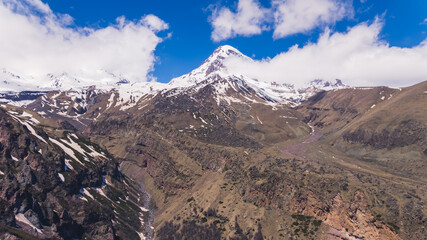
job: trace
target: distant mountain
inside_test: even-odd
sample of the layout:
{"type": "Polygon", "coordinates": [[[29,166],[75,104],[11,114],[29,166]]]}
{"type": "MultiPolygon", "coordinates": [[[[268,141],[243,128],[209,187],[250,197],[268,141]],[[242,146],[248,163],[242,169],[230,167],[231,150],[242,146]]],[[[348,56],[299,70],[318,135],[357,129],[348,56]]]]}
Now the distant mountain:
{"type": "Polygon", "coordinates": [[[339,80],[331,82],[320,80],[314,80],[297,89],[294,85],[285,83],[271,83],[249,78],[249,77],[231,72],[226,66],[225,61],[230,58],[239,58],[246,61],[253,61],[253,60],[236,49],[228,45],[224,45],[216,49],[211,56],[207,59],[196,69],[185,75],[172,79],[168,85],[172,86],[173,88],[180,87],[191,87],[199,84],[203,82],[209,82],[209,78],[213,81],[220,79],[231,84],[228,86],[221,85],[216,86],[219,92],[225,90],[233,85],[237,86],[238,85],[245,86],[254,90],[259,97],[268,101],[283,103],[291,103],[298,104],[319,91],[337,89],[347,87],[339,80]]]}
{"type": "Polygon", "coordinates": [[[13,98],[21,92],[26,92],[30,91],[41,95],[49,91],[69,91],[82,92],[89,88],[94,88],[101,92],[108,92],[114,89],[125,102],[131,101],[130,96],[137,102],[143,95],[154,95],[160,92],[186,90],[199,88],[201,84],[214,84],[218,93],[225,91],[231,87],[242,86],[253,89],[258,97],[270,102],[298,104],[319,91],[342,88],[347,87],[339,80],[332,82],[320,80],[314,80],[308,83],[303,87],[296,89],[293,85],[289,84],[268,83],[230,72],[225,65],[225,60],[229,58],[240,58],[249,61],[254,61],[231,46],[225,45],[216,49],[210,57],[203,62],[200,66],[189,73],[177,78],[172,79],[169,83],[165,84],[153,82],[132,82],[119,76],[103,71],[99,71],[90,78],[84,75],[77,73],[48,74],[41,78],[29,77],[25,78],[3,70],[0,74],[0,101],[17,105],[28,104],[28,101],[19,103],[23,98],[13,98]],[[218,79],[222,79],[221,84],[218,85],[218,79]]]}

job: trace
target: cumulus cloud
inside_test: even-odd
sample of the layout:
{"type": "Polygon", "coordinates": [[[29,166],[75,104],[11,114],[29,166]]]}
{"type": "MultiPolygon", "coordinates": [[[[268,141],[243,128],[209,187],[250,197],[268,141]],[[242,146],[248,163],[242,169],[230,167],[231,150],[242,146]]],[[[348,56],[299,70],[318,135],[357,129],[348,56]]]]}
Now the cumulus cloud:
{"type": "Polygon", "coordinates": [[[213,28],[213,31],[211,36],[214,41],[219,41],[235,37],[239,35],[246,36],[250,36],[254,35],[259,34],[263,31],[267,16],[268,10],[264,8],[255,0],[239,0],[238,3],[236,12],[232,12],[229,8],[223,7],[219,9],[215,8],[212,15],[210,19],[211,24],[213,28]]]}
{"type": "Polygon", "coordinates": [[[169,25],[155,15],[150,14],[141,19],[141,22],[146,26],[155,32],[157,32],[165,30],[169,28],[169,25]]]}
{"type": "Polygon", "coordinates": [[[215,8],[210,20],[213,29],[212,38],[216,42],[235,37],[239,35],[244,36],[250,36],[260,34],[264,31],[274,29],[273,36],[276,39],[299,33],[305,33],[318,27],[323,27],[332,24],[345,18],[353,16],[353,12],[352,1],[346,0],[271,0],[271,9],[263,8],[257,0],[238,0],[237,11],[233,13],[229,8],[223,7],[219,9],[215,8]]]}
{"type": "Polygon", "coordinates": [[[273,0],[272,4],[275,9],[274,16],[275,20],[274,25],[274,32],[273,34],[274,38],[280,38],[299,33],[305,33],[317,27],[332,24],[342,19],[347,16],[351,16],[353,11],[352,3],[348,1],[332,0],[273,0]]]}
{"type": "Polygon", "coordinates": [[[116,23],[104,28],[73,28],[69,26],[74,21],[69,15],[53,13],[48,5],[39,0],[0,0],[0,67],[16,74],[27,76],[43,76],[48,73],[59,74],[64,72],[86,74],[91,74],[95,71],[105,71],[122,76],[132,81],[147,81],[147,77],[153,69],[155,58],[154,51],[156,47],[162,40],[156,33],[169,28],[167,24],[154,15],[147,15],[136,21],[130,21],[122,17],[117,18],[116,23]]]}
{"type": "Polygon", "coordinates": [[[347,84],[355,86],[370,86],[374,85],[403,86],[414,84],[427,79],[427,39],[417,46],[410,48],[391,47],[387,42],[380,40],[379,35],[384,23],[380,18],[371,23],[364,22],[344,32],[331,33],[327,28],[316,43],[310,43],[302,47],[296,45],[271,59],[267,59],[259,61],[247,61],[239,59],[231,59],[226,63],[230,72],[246,75],[252,78],[269,82],[288,83],[300,86],[314,79],[334,80],[341,79],[347,84]]]}

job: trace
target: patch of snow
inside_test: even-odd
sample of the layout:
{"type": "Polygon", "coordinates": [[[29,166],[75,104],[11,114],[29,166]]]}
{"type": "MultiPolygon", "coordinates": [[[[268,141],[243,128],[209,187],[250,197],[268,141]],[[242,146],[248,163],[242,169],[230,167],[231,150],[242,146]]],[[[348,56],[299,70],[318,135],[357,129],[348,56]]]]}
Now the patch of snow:
{"type": "Polygon", "coordinates": [[[91,188],[97,191],[98,193],[107,199],[111,201],[113,201],[108,197],[107,197],[103,190],[104,189],[98,188],[91,188]]]}
{"type": "Polygon", "coordinates": [[[137,232],[138,236],[139,234],[140,240],[146,240],[146,239],[143,233],[141,232],[137,232]]]}
{"type": "Polygon", "coordinates": [[[114,99],[116,95],[115,93],[111,93],[110,98],[109,96],[108,103],[106,109],[107,110],[111,107],[112,107],[114,103],[114,99]]]}
{"type": "Polygon", "coordinates": [[[45,140],[39,135],[38,135],[32,126],[26,122],[23,122],[24,125],[28,128],[32,135],[33,135],[39,139],[40,140],[47,144],[46,140],[45,140]]]}
{"type": "Polygon", "coordinates": [[[381,100],[385,100],[385,96],[383,96],[382,95],[381,100]]]}
{"type": "Polygon", "coordinates": [[[310,123],[308,123],[306,124],[310,127],[311,131],[310,134],[314,134],[315,129],[314,128],[310,123]]]}
{"type": "Polygon", "coordinates": [[[127,103],[124,105],[120,107],[120,111],[124,111],[133,107],[136,105],[136,101],[135,103],[127,103]]]}
{"type": "Polygon", "coordinates": [[[4,171],[3,173],[0,169],[0,175],[4,175],[4,171]]]}
{"type": "Polygon", "coordinates": [[[58,175],[61,181],[64,182],[65,182],[65,179],[63,175],[64,174],[58,173],[58,175]]]}
{"type": "Polygon", "coordinates": [[[49,138],[49,142],[50,141],[57,145],[61,148],[62,148],[64,152],[75,160],[79,163],[83,165],[84,165],[75,155],[74,151],[66,146],[60,142],[52,138],[49,138]]]}
{"type": "Polygon", "coordinates": [[[140,207],[141,211],[146,212],[150,211],[149,210],[145,208],[140,206],[139,209],[140,207]]]}
{"type": "Polygon", "coordinates": [[[201,116],[200,119],[204,124],[208,124],[201,116]]]}
{"type": "Polygon", "coordinates": [[[257,115],[257,120],[259,121],[262,126],[263,124],[263,123],[259,118],[257,115]]]}
{"type": "Polygon", "coordinates": [[[297,119],[297,117],[289,116],[280,116],[281,118],[290,119],[297,119]]]}
{"type": "Polygon", "coordinates": [[[377,104],[374,104],[369,108],[373,109],[376,105],[377,104]]]}
{"type": "Polygon", "coordinates": [[[85,156],[86,151],[81,147],[78,143],[74,142],[72,138],[68,137],[69,142],[66,141],[62,139],[60,139],[62,142],[68,145],[73,149],[80,153],[81,155],[85,156]]]}
{"type": "Polygon", "coordinates": [[[216,96],[217,100],[216,101],[218,105],[222,101],[220,100],[227,102],[227,103],[229,106],[232,102],[237,103],[242,103],[242,101],[241,100],[234,97],[228,96],[226,95],[216,96]]]}
{"type": "Polygon", "coordinates": [[[73,166],[70,164],[71,160],[67,159],[65,159],[65,163],[66,169],[65,168],[66,172],[68,169],[73,170],[74,170],[73,166]]]}
{"type": "Polygon", "coordinates": [[[32,116],[33,115],[26,112],[24,110],[21,116],[24,117],[30,117],[31,119],[32,116]]]}
{"type": "Polygon", "coordinates": [[[36,119],[33,117],[33,115],[24,111],[23,111],[22,115],[20,116],[25,117],[31,118],[29,120],[35,124],[40,124],[40,122],[36,119]]]}
{"type": "Polygon", "coordinates": [[[82,200],[88,202],[87,198],[80,194],[77,196],[77,197],[82,200]]]}
{"type": "Polygon", "coordinates": [[[86,188],[82,188],[80,191],[80,193],[85,195],[89,197],[94,200],[95,200],[95,199],[86,188]]]}
{"type": "Polygon", "coordinates": [[[70,133],[69,135],[77,139],[79,139],[77,135],[74,133],[70,133]]]}
{"type": "Polygon", "coordinates": [[[144,104],[143,106],[139,107],[138,106],[138,110],[140,110],[146,107],[148,104],[144,104]]]}
{"type": "Polygon", "coordinates": [[[18,221],[23,223],[29,226],[35,230],[39,233],[42,233],[42,231],[38,228],[33,225],[27,218],[24,214],[20,213],[19,212],[16,216],[15,214],[15,219],[18,221]]]}
{"type": "Polygon", "coordinates": [[[22,120],[17,117],[13,115],[9,115],[17,121],[24,125],[25,125],[32,135],[33,135],[42,141],[47,144],[46,140],[44,140],[41,136],[37,134],[33,127],[27,122],[23,120],[22,120]]]}
{"type": "Polygon", "coordinates": [[[88,147],[92,152],[89,153],[89,155],[91,155],[93,157],[101,156],[102,157],[106,157],[104,153],[100,153],[95,150],[93,146],[87,145],[85,146],[88,147]]]}
{"type": "Polygon", "coordinates": [[[17,162],[20,161],[20,160],[12,155],[11,156],[12,160],[17,161],[17,162]]]}
{"type": "Polygon", "coordinates": [[[112,185],[105,177],[104,175],[103,178],[103,179],[106,185],[112,186],[112,185]]]}
{"type": "Polygon", "coordinates": [[[62,92],[60,91],[56,94],[55,94],[51,97],[49,98],[54,99],[55,99],[60,96],[62,92]]]}

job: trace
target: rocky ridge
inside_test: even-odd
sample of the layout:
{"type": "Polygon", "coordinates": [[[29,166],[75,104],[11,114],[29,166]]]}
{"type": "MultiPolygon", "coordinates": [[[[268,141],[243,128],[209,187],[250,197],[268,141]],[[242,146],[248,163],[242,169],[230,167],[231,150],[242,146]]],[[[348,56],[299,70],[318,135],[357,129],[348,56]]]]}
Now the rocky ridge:
{"type": "Polygon", "coordinates": [[[0,234],[1,238],[13,235],[21,239],[49,238],[64,239],[102,238],[107,239],[134,239],[145,234],[143,217],[148,214],[145,209],[138,207],[144,204],[138,184],[127,178],[120,173],[117,162],[109,153],[71,131],[53,125],[47,126],[48,120],[22,109],[9,106],[3,106],[0,110],[0,151],[1,155],[0,166],[0,210],[2,216],[0,220],[0,234]]]}

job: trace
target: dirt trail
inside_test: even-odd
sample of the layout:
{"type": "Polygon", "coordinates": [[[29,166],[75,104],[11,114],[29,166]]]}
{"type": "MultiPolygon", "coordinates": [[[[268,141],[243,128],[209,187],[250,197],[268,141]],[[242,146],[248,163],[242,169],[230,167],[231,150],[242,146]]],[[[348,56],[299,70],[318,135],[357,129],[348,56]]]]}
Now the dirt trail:
{"type": "Polygon", "coordinates": [[[321,138],[323,134],[318,130],[317,130],[309,124],[307,124],[311,127],[312,131],[308,137],[304,139],[305,140],[301,142],[290,146],[285,147],[282,151],[283,154],[287,155],[300,160],[305,161],[310,160],[306,157],[305,152],[306,147],[311,143],[315,142],[321,138]]]}

